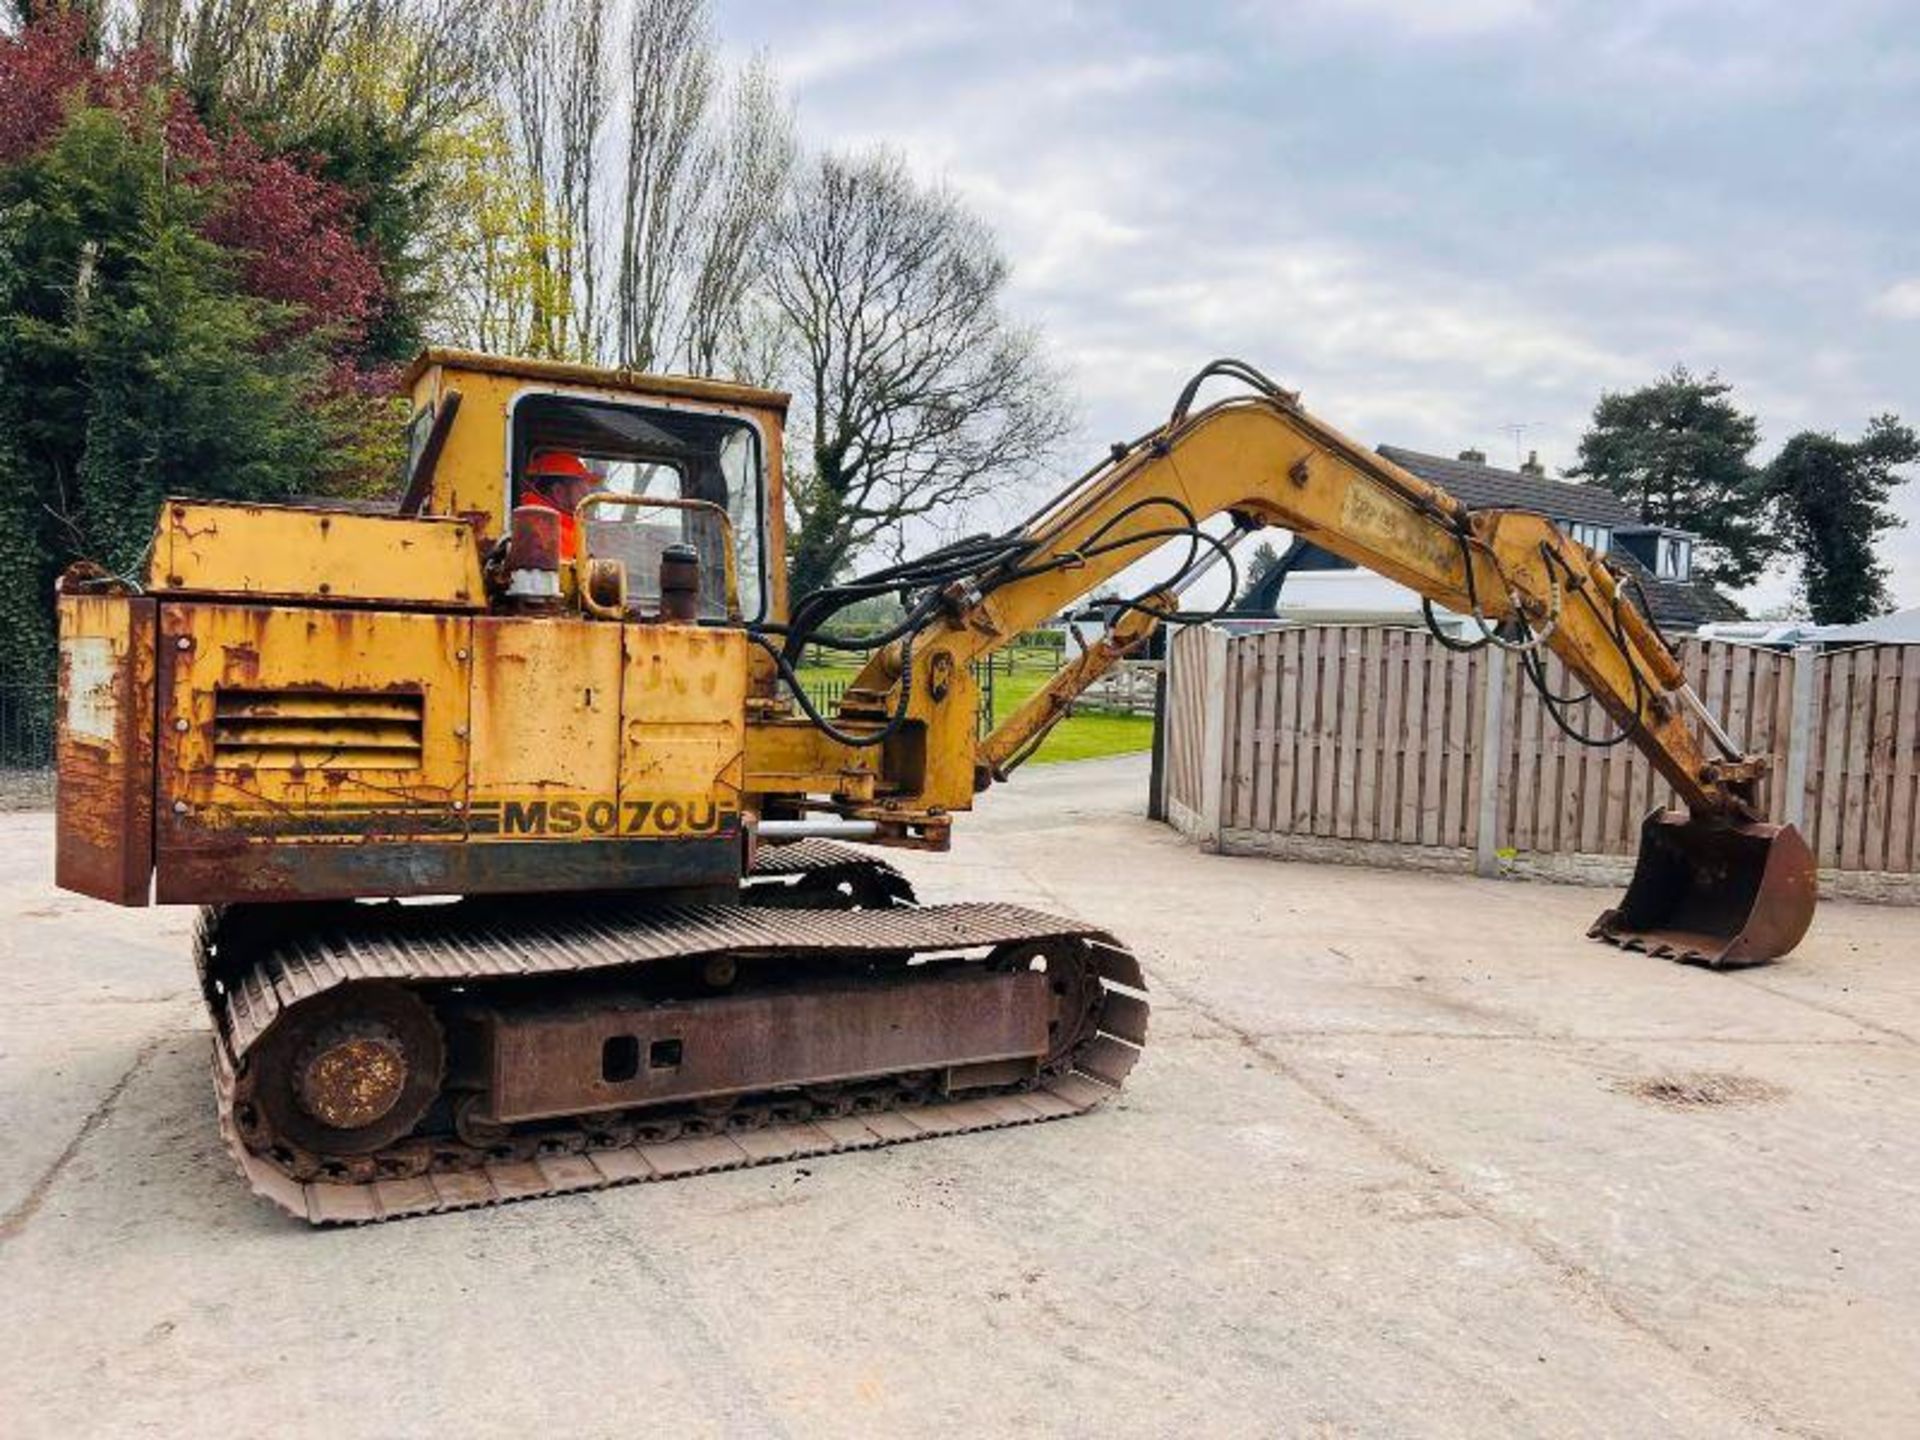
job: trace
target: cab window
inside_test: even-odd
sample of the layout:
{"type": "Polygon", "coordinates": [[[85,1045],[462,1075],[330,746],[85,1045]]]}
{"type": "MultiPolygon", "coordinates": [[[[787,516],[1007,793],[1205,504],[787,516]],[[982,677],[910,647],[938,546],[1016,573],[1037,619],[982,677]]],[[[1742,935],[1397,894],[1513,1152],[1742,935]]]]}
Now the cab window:
{"type": "MultiPolygon", "coordinates": [[[[570,469],[576,459],[591,481],[589,488],[634,497],[698,499],[722,506],[731,520],[741,611],[746,620],[764,619],[767,606],[765,493],[758,432],[744,421],[707,412],[547,395],[521,397],[513,410],[513,503],[525,503],[530,493],[530,472],[570,469]]],[[[710,513],[660,508],[602,505],[588,511],[585,539],[589,553],[625,561],[631,597],[647,607],[659,603],[659,560],[666,545],[682,542],[692,545],[701,559],[701,617],[725,619],[724,527],[710,513]]]]}
{"type": "Polygon", "coordinates": [[[433,426],[434,412],[432,406],[423,406],[414,412],[405,430],[405,456],[400,482],[404,486],[410,482],[417,469],[433,426]]]}

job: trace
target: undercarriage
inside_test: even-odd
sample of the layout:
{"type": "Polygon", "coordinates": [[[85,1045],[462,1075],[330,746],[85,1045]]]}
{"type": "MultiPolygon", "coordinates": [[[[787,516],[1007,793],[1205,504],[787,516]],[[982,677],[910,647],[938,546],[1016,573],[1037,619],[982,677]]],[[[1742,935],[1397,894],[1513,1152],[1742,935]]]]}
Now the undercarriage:
{"type": "Polygon", "coordinates": [[[1097,928],[1007,905],[914,906],[904,876],[852,849],[818,844],[770,849],[734,903],[664,903],[653,897],[561,896],[439,904],[234,908],[204,912],[195,952],[215,1028],[215,1066],[222,1135],[254,1190],[313,1223],[357,1223],[1065,1117],[1093,1107],[1121,1084],[1147,1038],[1143,977],[1134,956],[1097,928]]]}

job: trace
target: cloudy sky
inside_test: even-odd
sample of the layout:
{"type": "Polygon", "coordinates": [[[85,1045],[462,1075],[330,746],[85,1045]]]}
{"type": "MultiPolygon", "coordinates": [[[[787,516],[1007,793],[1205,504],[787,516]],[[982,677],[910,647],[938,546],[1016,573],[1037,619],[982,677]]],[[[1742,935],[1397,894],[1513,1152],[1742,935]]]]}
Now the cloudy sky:
{"type": "MultiPolygon", "coordinates": [[[[1600,391],[1646,382],[1676,362],[1722,374],[1763,424],[1763,456],[1801,427],[1852,433],[1880,410],[1920,422],[1920,39],[1913,3],[1632,0],[1580,5],[1538,0],[1301,0],[1297,3],[1066,3],[1062,0],[945,0],[895,4],[719,0],[715,18],[728,49],[772,56],[810,144],[897,146],[926,177],[944,179],[996,225],[1016,269],[1014,308],[1043,329],[1081,397],[1087,451],[1152,424],[1199,362],[1237,354],[1303,391],[1309,407],[1358,438],[1450,453],[1474,444],[1511,463],[1516,441],[1564,467],[1600,391]]],[[[1920,605],[1920,480],[1900,502],[1915,525],[1889,542],[1899,600],[1920,605]]],[[[1764,605],[1785,596],[1777,581],[1746,598],[1764,605]]]]}

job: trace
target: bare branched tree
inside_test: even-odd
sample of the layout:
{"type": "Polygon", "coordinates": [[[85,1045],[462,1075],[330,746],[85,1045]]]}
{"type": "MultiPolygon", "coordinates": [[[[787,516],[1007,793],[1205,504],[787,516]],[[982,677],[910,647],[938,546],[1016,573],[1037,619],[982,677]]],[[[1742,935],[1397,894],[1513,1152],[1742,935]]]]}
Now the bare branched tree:
{"type": "MultiPolygon", "coordinates": [[[[483,282],[507,282],[533,294],[525,348],[547,355],[574,355],[636,369],[716,371],[746,351],[739,317],[765,236],[793,167],[793,131],[773,76],[762,61],[751,61],[724,87],[704,0],[637,0],[629,7],[601,0],[510,0],[503,26],[503,82],[499,96],[515,153],[512,174],[526,181],[526,265],[466,265],[483,282]]],[[[512,298],[473,298],[462,310],[469,317],[512,309],[512,298]]]]}
{"type": "Polygon", "coordinates": [[[724,364],[742,378],[764,380],[777,370],[777,362],[765,350],[767,330],[750,311],[748,295],[794,165],[795,145],[792,123],[769,65],[756,57],[736,76],[707,191],[707,201],[685,305],[684,328],[677,353],[693,373],[715,373],[724,364]]]}
{"type": "Polygon", "coordinates": [[[418,242],[433,259],[429,277],[437,298],[432,335],[438,340],[488,352],[514,354],[529,351],[536,298],[546,293],[545,278],[532,261],[529,239],[543,195],[523,166],[499,112],[488,112],[447,135],[439,148],[440,193],[418,242]]]}
{"type": "Polygon", "coordinates": [[[1000,305],[1009,272],[989,230],[946,192],[917,185],[897,156],[879,151],[859,157],[824,156],[804,174],[774,228],[767,284],[798,349],[798,427],[810,452],[790,480],[795,519],[788,552],[792,591],[801,596],[831,582],[863,549],[915,520],[947,514],[997,486],[1015,482],[1044,459],[1070,426],[1062,389],[1029,332],[1010,322],[1000,305]]]}
{"type": "Polygon", "coordinates": [[[126,0],[109,8],[116,38],[153,49],[169,59],[184,85],[204,105],[218,105],[251,118],[267,118],[282,127],[306,131],[327,120],[378,113],[402,135],[415,136],[462,121],[490,98],[494,77],[490,0],[126,0]]]}
{"type": "Polygon", "coordinates": [[[599,308],[600,249],[596,227],[595,161],[606,119],[605,0],[513,0],[503,31],[504,79],[514,143],[534,192],[524,209],[525,243],[534,275],[526,349],[534,355],[597,359],[604,327],[599,308]]]}
{"type": "MultiPolygon", "coordinates": [[[[504,81],[500,94],[519,176],[529,177],[535,193],[526,204],[528,257],[536,300],[528,347],[541,354],[566,354],[641,369],[685,368],[711,373],[736,354],[743,295],[792,166],[792,128],[769,69],[753,60],[725,87],[705,0],[634,0],[627,6],[600,0],[511,0],[504,33],[504,81]]],[[[522,269],[469,267],[524,284],[522,269]]],[[[496,312],[493,302],[471,302],[467,314],[496,312]]]]}
{"type": "Polygon", "coordinates": [[[609,106],[606,36],[607,0],[580,0],[566,7],[561,45],[566,65],[553,79],[558,88],[558,229],[564,240],[569,277],[578,281],[581,302],[571,312],[572,351],[587,358],[600,352],[604,325],[600,307],[601,254],[596,219],[596,157],[609,106]]]}
{"type": "Polygon", "coordinates": [[[714,152],[706,138],[716,66],[702,0],[638,0],[628,34],[629,89],[617,276],[617,360],[625,367],[648,370],[664,364],[672,331],[665,328],[675,282],[683,270],[713,166],[714,152]]]}

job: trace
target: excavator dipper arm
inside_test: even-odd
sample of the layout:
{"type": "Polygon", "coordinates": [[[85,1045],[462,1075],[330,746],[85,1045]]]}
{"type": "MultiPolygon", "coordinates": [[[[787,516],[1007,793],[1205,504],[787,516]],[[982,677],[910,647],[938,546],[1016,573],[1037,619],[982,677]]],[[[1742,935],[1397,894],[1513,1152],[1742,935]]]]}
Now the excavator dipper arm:
{"type": "Polygon", "coordinates": [[[1604,561],[1536,513],[1474,510],[1307,413],[1295,396],[1261,380],[1261,391],[1189,412],[1190,390],[1167,424],[1115,455],[1040,510],[986,568],[947,585],[936,618],[874,656],[848,693],[870,718],[889,715],[924,727],[924,741],[882,743],[876,798],[844,810],[912,831],[967,803],[937,757],[956,750],[976,760],[976,784],[1003,777],[1084,688],[1176,611],[1179,581],[1130,602],[1111,632],[991,734],[973,740],[971,690],[956,683],[966,667],[1076,602],[1173,538],[1187,537],[1196,557],[1231,543],[1197,533],[1200,522],[1227,512],[1241,529],[1279,526],[1479,624],[1479,642],[1519,651],[1529,674],[1543,682],[1540,655],[1551,650],[1675,790],[1685,809],[1649,817],[1633,889],[1594,926],[1598,937],[1718,965],[1754,963],[1791,950],[1811,920],[1814,866],[1797,832],[1761,824],[1751,796],[1765,760],[1740,754],[1690,688],[1680,663],[1604,561]]]}

